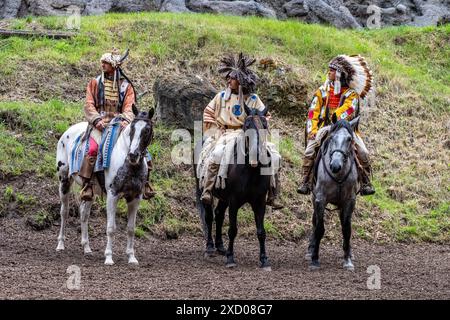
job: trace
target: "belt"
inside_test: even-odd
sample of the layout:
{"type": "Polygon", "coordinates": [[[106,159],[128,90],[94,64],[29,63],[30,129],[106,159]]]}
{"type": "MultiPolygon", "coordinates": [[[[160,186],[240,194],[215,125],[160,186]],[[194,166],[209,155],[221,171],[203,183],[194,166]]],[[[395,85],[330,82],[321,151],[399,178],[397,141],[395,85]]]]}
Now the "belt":
{"type": "Polygon", "coordinates": [[[241,126],[234,126],[224,125],[224,128],[228,130],[229,129],[234,129],[232,130],[240,129],[243,127],[241,126]]]}

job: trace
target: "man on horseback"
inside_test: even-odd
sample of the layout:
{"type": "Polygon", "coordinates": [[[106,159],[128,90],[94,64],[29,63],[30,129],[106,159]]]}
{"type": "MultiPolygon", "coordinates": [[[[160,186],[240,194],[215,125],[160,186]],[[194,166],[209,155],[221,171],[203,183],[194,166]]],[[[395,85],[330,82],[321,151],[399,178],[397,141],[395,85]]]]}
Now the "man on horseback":
{"type": "MultiPolygon", "coordinates": [[[[363,99],[372,88],[372,74],[364,58],[360,56],[353,56],[339,55],[330,61],[329,66],[328,77],[325,83],[316,91],[308,111],[308,118],[306,124],[307,145],[304,153],[303,168],[303,176],[302,185],[296,190],[302,194],[309,194],[311,190],[310,178],[314,165],[317,153],[323,138],[327,135],[332,119],[337,120],[345,119],[349,121],[360,114],[360,98],[363,99]]],[[[376,193],[370,181],[371,169],[369,155],[368,151],[357,130],[355,133],[355,146],[358,163],[359,173],[362,184],[360,191],[361,195],[370,195],[376,193]]]]}
{"type": "MultiPolygon", "coordinates": [[[[132,122],[135,116],[132,109],[133,106],[136,102],[136,95],[134,87],[130,80],[126,76],[120,67],[128,55],[128,51],[122,56],[113,49],[113,52],[104,54],[101,58],[102,74],[96,78],[91,80],[87,86],[86,101],[84,109],[85,117],[89,124],[84,140],[89,139],[89,147],[88,151],[85,155],[78,174],[83,180],[83,187],[81,191],[81,200],[92,201],[94,193],[91,180],[96,162],[103,131],[113,119],[119,117],[121,121],[120,125],[122,129],[132,122]]],[[[151,158],[147,158],[148,172],[147,181],[144,188],[143,199],[150,199],[155,194],[149,182],[150,173],[152,166],[151,158]]]]}
{"type": "MultiPolygon", "coordinates": [[[[241,131],[247,115],[245,111],[245,106],[251,109],[264,110],[265,106],[255,92],[257,77],[253,70],[247,68],[255,62],[255,59],[251,59],[245,56],[241,53],[238,57],[229,56],[222,59],[219,73],[223,75],[227,82],[227,88],[223,91],[219,92],[204,110],[203,118],[204,136],[207,138],[203,146],[202,155],[206,153],[210,155],[211,159],[207,165],[206,172],[204,177],[203,192],[201,196],[202,202],[206,204],[212,204],[212,193],[221,164],[223,158],[228,149],[226,145],[234,142],[237,133],[241,131]]],[[[278,178],[278,173],[274,173],[274,179],[267,198],[267,204],[272,206],[275,209],[279,209],[283,206],[276,202],[280,188],[278,178]]],[[[270,151],[273,162],[275,157],[280,157],[278,152],[272,148],[270,151]]]]}

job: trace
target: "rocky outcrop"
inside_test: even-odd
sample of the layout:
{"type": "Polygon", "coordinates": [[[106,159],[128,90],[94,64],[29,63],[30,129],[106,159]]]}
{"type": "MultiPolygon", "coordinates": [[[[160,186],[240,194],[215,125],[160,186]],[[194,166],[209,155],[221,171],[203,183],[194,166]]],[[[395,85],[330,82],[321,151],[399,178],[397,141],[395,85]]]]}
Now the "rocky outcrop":
{"type": "Polygon", "coordinates": [[[63,15],[73,12],[74,7],[78,8],[80,13],[84,15],[101,14],[107,12],[157,11],[172,12],[204,12],[245,16],[250,15],[281,19],[292,18],[311,23],[326,23],[341,28],[379,27],[397,25],[406,25],[419,26],[443,24],[450,20],[450,0],[0,0],[0,18],[22,17],[29,15],[63,15]]]}
{"type": "Polygon", "coordinates": [[[235,15],[243,16],[252,15],[270,18],[277,18],[276,12],[272,9],[262,4],[252,0],[250,1],[222,1],[194,0],[190,0],[188,6],[191,10],[197,12],[202,12],[219,13],[235,15]]]}
{"type": "Polygon", "coordinates": [[[156,118],[158,122],[162,122],[167,126],[192,130],[194,129],[194,121],[202,121],[203,111],[205,107],[216,95],[217,91],[208,81],[199,76],[193,75],[177,75],[170,75],[162,76],[156,79],[153,87],[154,99],[156,106],[156,118]]]}
{"type": "Polygon", "coordinates": [[[186,1],[184,0],[161,0],[161,1],[157,3],[158,7],[161,12],[173,12],[177,13],[182,12],[190,12],[190,11],[186,6],[186,1]]]}
{"type": "Polygon", "coordinates": [[[47,15],[65,15],[74,7],[78,8],[80,13],[84,15],[89,15],[102,14],[108,12],[133,12],[150,10],[154,10],[158,9],[156,5],[155,1],[139,0],[58,0],[0,0],[0,17],[4,18],[21,17],[29,15],[34,15],[38,16],[47,15]]]}

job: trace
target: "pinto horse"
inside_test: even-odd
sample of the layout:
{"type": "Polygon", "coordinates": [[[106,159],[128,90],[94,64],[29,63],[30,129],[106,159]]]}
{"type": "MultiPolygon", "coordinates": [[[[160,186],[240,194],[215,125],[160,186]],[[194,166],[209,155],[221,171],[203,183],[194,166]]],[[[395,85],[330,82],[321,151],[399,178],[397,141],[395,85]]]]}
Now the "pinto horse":
{"type": "MultiPolygon", "coordinates": [[[[115,218],[118,200],[123,197],[127,202],[128,210],[127,243],[126,253],[130,264],[138,264],[134,250],[135,225],[137,212],[142,195],[147,173],[147,164],[145,160],[145,155],[153,137],[152,119],[154,112],[153,108],[148,112],[139,112],[133,104],[133,111],[135,118],[122,132],[112,150],[111,161],[109,168],[105,169],[104,175],[107,200],[107,244],[105,252],[105,264],[110,265],[114,264],[112,257],[112,239],[116,226],[115,218]]],[[[84,133],[88,125],[87,121],[71,126],[58,141],[56,158],[59,181],[59,191],[61,202],[61,224],[56,251],[64,250],[65,226],[69,212],[69,194],[73,181],[82,186],[82,180],[76,173],[69,177],[69,164],[71,151],[77,137],[84,133]]],[[[80,205],[81,235],[81,242],[85,254],[90,254],[92,251],[89,244],[88,229],[88,223],[92,201],[82,201],[80,205]]]]}

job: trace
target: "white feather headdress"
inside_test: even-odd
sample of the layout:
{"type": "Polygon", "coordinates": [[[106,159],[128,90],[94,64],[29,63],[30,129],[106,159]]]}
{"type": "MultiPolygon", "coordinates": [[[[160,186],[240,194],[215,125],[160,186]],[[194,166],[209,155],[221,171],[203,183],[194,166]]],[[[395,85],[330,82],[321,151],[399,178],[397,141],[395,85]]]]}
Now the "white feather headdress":
{"type": "MultiPolygon", "coordinates": [[[[329,67],[335,69],[337,74],[336,81],[340,82],[342,74],[346,77],[347,83],[349,87],[356,91],[361,98],[364,99],[368,93],[372,90],[373,86],[373,77],[372,72],[369,67],[364,57],[357,55],[348,56],[346,55],[339,55],[330,61],[329,67]]],[[[339,89],[334,93],[336,94],[340,93],[340,83],[335,85],[335,89],[339,89]]]]}

